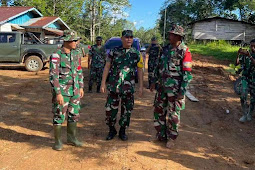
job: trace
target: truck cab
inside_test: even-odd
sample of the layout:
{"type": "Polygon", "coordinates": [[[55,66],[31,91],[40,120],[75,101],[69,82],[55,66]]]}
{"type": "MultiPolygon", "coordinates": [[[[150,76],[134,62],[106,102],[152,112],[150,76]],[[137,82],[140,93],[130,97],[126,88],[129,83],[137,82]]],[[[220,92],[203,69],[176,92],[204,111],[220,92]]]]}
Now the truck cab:
{"type": "Polygon", "coordinates": [[[38,39],[35,35],[31,33],[13,32],[0,32],[0,63],[9,64],[11,64],[24,65],[25,67],[28,71],[37,72],[41,70],[45,64],[49,61],[50,55],[58,49],[61,45],[62,44],[45,44],[38,39]]]}

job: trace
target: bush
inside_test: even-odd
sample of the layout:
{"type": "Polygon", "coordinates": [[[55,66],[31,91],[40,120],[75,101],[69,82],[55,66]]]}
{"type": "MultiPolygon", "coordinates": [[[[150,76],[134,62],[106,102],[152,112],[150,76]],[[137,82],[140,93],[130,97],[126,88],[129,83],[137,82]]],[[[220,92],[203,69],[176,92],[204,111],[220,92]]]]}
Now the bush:
{"type": "Polygon", "coordinates": [[[218,40],[220,41],[213,41],[206,43],[205,44],[201,43],[192,42],[188,45],[192,53],[200,54],[206,56],[214,56],[216,59],[233,61],[234,62],[236,58],[238,49],[241,47],[236,45],[231,45],[231,44],[223,40],[218,40]]]}

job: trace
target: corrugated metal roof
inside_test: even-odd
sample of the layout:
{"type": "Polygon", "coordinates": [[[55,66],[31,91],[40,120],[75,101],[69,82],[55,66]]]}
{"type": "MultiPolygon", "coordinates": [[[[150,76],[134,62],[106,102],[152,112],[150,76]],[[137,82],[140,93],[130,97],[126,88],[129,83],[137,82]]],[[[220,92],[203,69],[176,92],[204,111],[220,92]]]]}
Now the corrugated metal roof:
{"type": "Polygon", "coordinates": [[[40,27],[45,27],[43,26],[47,25],[52,22],[59,17],[51,16],[53,17],[42,17],[35,22],[29,25],[29,26],[40,27]]]}
{"type": "Polygon", "coordinates": [[[239,20],[232,19],[221,17],[210,17],[200,20],[194,21],[188,24],[188,25],[192,25],[199,22],[208,21],[215,19],[221,19],[230,21],[239,22],[252,25],[255,25],[255,24],[243,21],[239,21],[239,20]]]}
{"type": "Polygon", "coordinates": [[[49,16],[47,17],[43,17],[31,19],[31,20],[23,24],[22,26],[27,27],[36,27],[45,28],[51,24],[57,22],[62,25],[67,29],[70,29],[67,25],[62,19],[61,21],[61,18],[54,16],[49,16]]]}
{"type": "Polygon", "coordinates": [[[7,22],[7,21],[19,16],[29,11],[33,11],[33,10],[40,16],[42,16],[42,14],[37,10],[33,7],[0,7],[0,23],[4,23],[7,22]]]}

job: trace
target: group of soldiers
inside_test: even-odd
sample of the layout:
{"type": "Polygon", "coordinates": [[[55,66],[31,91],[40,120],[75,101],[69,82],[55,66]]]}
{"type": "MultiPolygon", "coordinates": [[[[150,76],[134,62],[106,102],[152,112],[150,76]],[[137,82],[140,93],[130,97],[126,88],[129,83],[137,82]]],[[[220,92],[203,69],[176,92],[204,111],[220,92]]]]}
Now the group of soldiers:
{"type": "MultiPolygon", "coordinates": [[[[106,123],[109,128],[109,132],[105,140],[111,140],[117,135],[117,131],[115,127],[119,104],[121,101],[121,113],[119,121],[120,128],[118,137],[124,141],[129,140],[125,130],[130,124],[131,113],[134,107],[135,80],[136,72],[138,76],[139,96],[142,97],[143,93],[143,84],[144,56],[132,46],[133,40],[133,34],[132,30],[123,30],[121,40],[123,45],[112,49],[107,55],[102,43],[102,37],[96,37],[96,44],[91,47],[89,54],[88,67],[90,70],[90,78],[88,88],[88,92],[92,92],[93,81],[97,83],[97,92],[108,93],[105,106],[106,112],[106,123]],[[106,83],[107,77],[109,77],[108,83],[106,83]]],[[[156,94],[154,104],[154,125],[157,132],[157,138],[161,141],[166,141],[166,147],[170,148],[174,146],[174,142],[178,135],[178,129],[180,121],[180,111],[185,108],[185,93],[188,85],[192,78],[191,72],[192,62],[191,54],[188,47],[183,43],[184,33],[183,27],[174,25],[169,32],[169,44],[162,48],[157,42],[157,38],[152,38],[151,44],[146,51],[149,55],[148,66],[148,79],[149,83],[148,88],[152,91],[156,88],[156,94]]],[[[77,49],[77,45],[80,39],[74,31],[65,31],[63,38],[64,42],[63,47],[52,55],[50,61],[50,81],[52,88],[52,102],[53,122],[55,142],[53,146],[53,150],[62,150],[63,145],[61,138],[61,126],[67,115],[67,143],[81,148],[82,144],[77,138],[77,123],[79,118],[80,100],[84,95],[84,85],[80,54],[84,54],[82,51],[77,49]]]]}

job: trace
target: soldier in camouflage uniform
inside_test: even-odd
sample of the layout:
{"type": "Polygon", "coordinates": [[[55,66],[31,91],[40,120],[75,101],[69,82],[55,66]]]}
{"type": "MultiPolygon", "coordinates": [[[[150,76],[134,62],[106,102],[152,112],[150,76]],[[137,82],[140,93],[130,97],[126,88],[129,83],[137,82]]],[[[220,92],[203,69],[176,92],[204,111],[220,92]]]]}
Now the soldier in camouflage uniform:
{"type": "Polygon", "coordinates": [[[102,45],[102,36],[101,38],[100,36],[96,38],[96,44],[92,46],[89,52],[88,67],[90,70],[89,87],[89,91],[91,94],[92,90],[93,82],[96,81],[97,83],[97,93],[100,93],[100,89],[102,77],[103,72],[105,64],[106,53],[105,49],[102,45]]]}
{"type": "Polygon", "coordinates": [[[238,55],[238,56],[236,60],[236,65],[237,65],[241,64],[242,72],[241,82],[242,84],[242,89],[240,98],[243,115],[239,120],[241,122],[251,121],[252,117],[252,114],[254,110],[255,98],[255,40],[252,40],[250,43],[250,52],[246,50],[240,49],[239,48],[238,55]],[[249,92],[250,94],[250,103],[249,105],[247,99],[249,92]]]}
{"type": "Polygon", "coordinates": [[[149,82],[148,89],[149,89],[152,82],[152,78],[154,73],[154,70],[157,64],[160,53],[162,49],[160,45],[158,43],[156,37],[154,37],[151,39],[151,43],[150,45],[146,51],[146,54],[147,52],[149,56],[148,63],[148,84],[149,82]]]}
{"type": "Polygon", "coordinates": [[[81,38],[79,36],[79,40],[77,42],[76,48],[78,55],[78,56],[80,59],[86,56],[84,49],[81,45],[80,42],[81,38]]]}
{"type": "Polygon", "coordinates": [[[121,40],[123,45],[112,50],[110,52],[106,60],[106,67],[105,65],[103,76],[101,88],[101,92],[105,93],[106,89],[106,79],[110,70],[111,70],[109,78],[108,91],[109,91],[106,104],[106,123],[109,127],[109,133],[106,140],[112,140],[117,133],[115,127],[116,119],[118,111],[119,102],[121,99],[121,116],[119,121],[120,129],[119,134],[119,138],[124,141],[128,139],[128,138],[125,132],[126,127],[129,126],[130,122],[131,111],[133,110],[134,104],[135,81],[135,70],[138,69],[139,89],[139,95],[142,96],[143,90],[143,60],[141,55],[136,49],[132,47],[133,39],[133,32],[130,30],[124,30],[122,34],[121,40]]]}
{"type": "Polygon", "coordinates": [[[169,38],[170,44],[164,47],[162,54],[159,59],[159,63],[155,69],[151,91],[155,88],[155,83],[158,82],[158,87],[154,103],[154,125],[157,132],[157,138],[160,140],[167,140],[167,147],[169,148],[173,146],[173,141],[177,138],[178,134],[178,129],[180,121],[180,111],[184,109],[185,100],[184,96],[188,85],[192,78],[191,71],[192,61],[191,54],[188,48],[182,41],[184,35],[184,31],[182,27],[178,26],[174,26],[169,33],[169,38]],[[168,120],[166,120],[166,116],[168,116],[168,120]]]}
{"type": "Polygon", "coordinates": [[[52,93],[53,97],[52,99],[53,105],[52,111],[54,115],[53,118],[53,122],[55,141],[53,148],[55,150],[62,150],[61,131],[61,126],[65,119],[67,114],[67,143],[76,146],[82,146],[82,143],[78,141],[76,136],[77,132],[77,123],[79,118],[80,102],[80,98],[82,98],[84,94],[83,89],[83,75],[77,52],[75,49],[76,47],[76,42],[78,39],[76,32],[70,30],[66,30],[63,37],[64,43],[62,48],[55,53],[52,54],[50,58],[50,81],[52,88],[52,93]]]}

